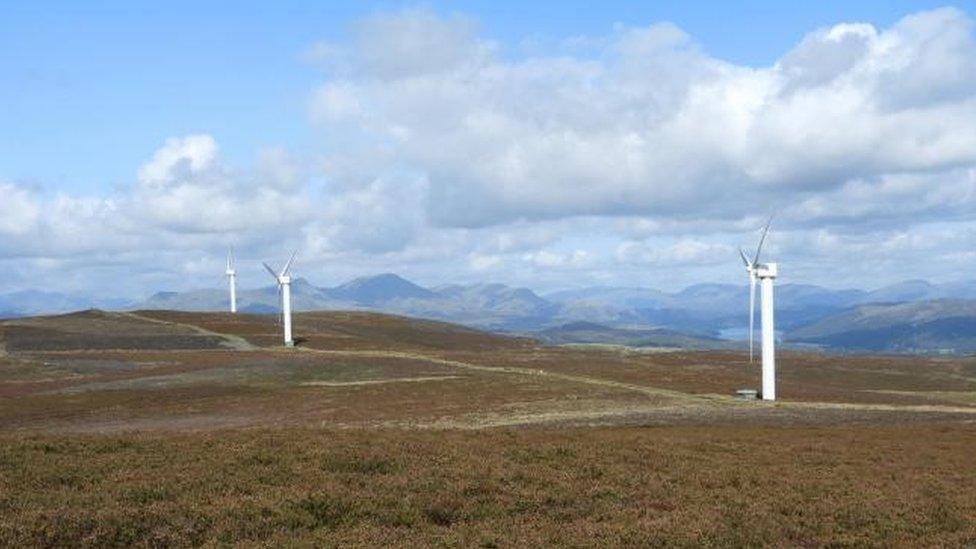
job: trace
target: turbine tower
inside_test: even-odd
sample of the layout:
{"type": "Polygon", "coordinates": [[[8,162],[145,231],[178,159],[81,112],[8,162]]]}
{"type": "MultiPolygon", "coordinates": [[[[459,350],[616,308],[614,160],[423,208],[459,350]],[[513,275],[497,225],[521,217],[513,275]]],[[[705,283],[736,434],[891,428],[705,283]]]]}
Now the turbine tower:
{"type": "Polygon", "coordinates": [[[266,263],[262,264],[275,280],[278,285],[280,312],[283,327],[284,345],[288,347],[294,346],[294,342],[292,337],[291,314],[291,303],[290,288],[291,278],[289,272],[294,259],[297,254],[296,250],[278,274],[266,263]]]}
{"type": "Polygon", "coordinates": [[[236,272],[233,265],[233,251],[231,247],[228,252],[226,269],[225,274],[228,278],[229,284],[229,291],[230,313],[237,313],[236,295],[236,272]]]}
{"type": "Polygon", "coordinates": [[[762,360],[762,400],[775,400],[775,343],[773,282],[778,274],[778,267],[776,263],[760,263],[761,250],[767,235],[772,218],[770,218],[763,229],[761,237],[754,257],[750,260],[740,248],[739,252],[749,275],[750,283],[749,337],[750,349],[750,362],[753,362],[754,336],[755,290],[758,279],[761,288],[761,338],[762,360]]]}

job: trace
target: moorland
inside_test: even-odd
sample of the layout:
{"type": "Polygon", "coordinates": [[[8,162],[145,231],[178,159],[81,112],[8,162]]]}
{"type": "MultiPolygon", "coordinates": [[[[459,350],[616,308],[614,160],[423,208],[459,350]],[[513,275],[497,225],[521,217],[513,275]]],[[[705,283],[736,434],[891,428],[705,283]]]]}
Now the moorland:
{"type": "Polygon", "coordinates": [[[743,351],[697,351],[605,345],[548,345],[528,338],[499,335],[439,322],[363,312],[310,312],[295,315],[296,348],[284,348],[273,316],[163,311],[87,312],[0,322],[0,542],[4,545],[173,545],[253,544],[510,546],[515,545],[968,545],[976,540],[976,358],[784,353],[779,356],[778,402],[736,400],[734,390],[758,387],[759,370],[743,351]]]}

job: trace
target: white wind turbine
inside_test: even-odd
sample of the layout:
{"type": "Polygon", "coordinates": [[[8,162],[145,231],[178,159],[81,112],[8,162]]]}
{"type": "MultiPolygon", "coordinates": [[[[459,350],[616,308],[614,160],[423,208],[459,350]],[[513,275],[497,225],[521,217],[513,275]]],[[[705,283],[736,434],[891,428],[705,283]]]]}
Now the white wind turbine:
{"type": "Polygon", "coordinates": [[[761,283],[761,337],[762,359],[762,400],[775,400],[775,340],[773,294],[773,282],[778,273],[778,267],[776,263],[760,263],[760,254],[772,220],[771,217],[764,228],[754,257],[751,261],[740,248],[739,252],[749,275],[750,283],[749,337],[750,349],[750,362],[753,362],[753,352],[755,296],[756,279],[761,283]]]}
{"type": "Polygon", "coordinates": [[[278,274],[266,263],[262,263],[274,279],[278,285],[281,322],[283,326],[284,338],[284,345],[290,347],[295,345],[292,337],[290,288],[291,278],[289,272],[294,259],[297,254],[296,250],[278,274]]]}
{"type": "Polygon", "coordinates": [[[231,247],[228,252],[226,269],[225,274],[228,278],[229,286],[230,313],[237,313],[236,295],[236,272],[233,263],[233,251],[231,247]]]}

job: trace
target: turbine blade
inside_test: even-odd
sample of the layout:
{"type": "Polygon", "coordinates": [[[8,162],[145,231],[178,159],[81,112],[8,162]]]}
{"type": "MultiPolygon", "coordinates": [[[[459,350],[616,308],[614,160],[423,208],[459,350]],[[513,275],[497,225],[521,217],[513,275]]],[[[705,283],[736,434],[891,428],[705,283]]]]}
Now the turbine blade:
{"type": "Polygon", "coordinates": [[[771,215],[763,229],[760,241],[759,242],[753,263],[754,265],[758,265],[761,251],[763,245],[769,229],[773,217],[771,215]]]}
{"type": "Polygon", "coordinates": [[[740,247],[738,251],[743,262],[746,267],[751,267],[751,264],[749,260],[744,252],[741,247],[740,247]]]}
{"type": "Polygon", "coordinates": [[[232,268],[233,262],[233,252],[232,248],[229,248],[228,252],[227,261],[227,269],[229,272],[232,268]]]}
{"type": "Polygon", "coordinates": [[[295,251],[294,251],[292,255],[288,261],[285,265],[281,272],[281,276],[285,276],[288,272],[297,254],[297,250],[295,251]]]}
{"type": "Polygon", "coordinates": [[[279,277],[275,272],[267,263],[263,262],[262,264],[269,273],[275,280],[277,282],[279,282],[279,277]]]}

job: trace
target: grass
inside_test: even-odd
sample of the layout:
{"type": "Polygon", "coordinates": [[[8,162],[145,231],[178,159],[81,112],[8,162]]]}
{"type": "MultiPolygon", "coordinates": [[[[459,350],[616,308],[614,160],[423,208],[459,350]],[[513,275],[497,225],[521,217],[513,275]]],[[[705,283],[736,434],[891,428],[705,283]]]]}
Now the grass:
{"type": "Polygon", "coordinates": [[[844,545],[963,545],[976,542],[976,431],[956,424],[930,424],[912,427],[688,427],[498,430],[476,432],[379,430],[357,431],[290,430],[111,436],[3,436],[0,443],[0,543],[5,546],[83,544],[104,545],[296,544],[333,545],[381,545],[390,544],[482,546],[541,545],[637,546],[844,545]]]}

